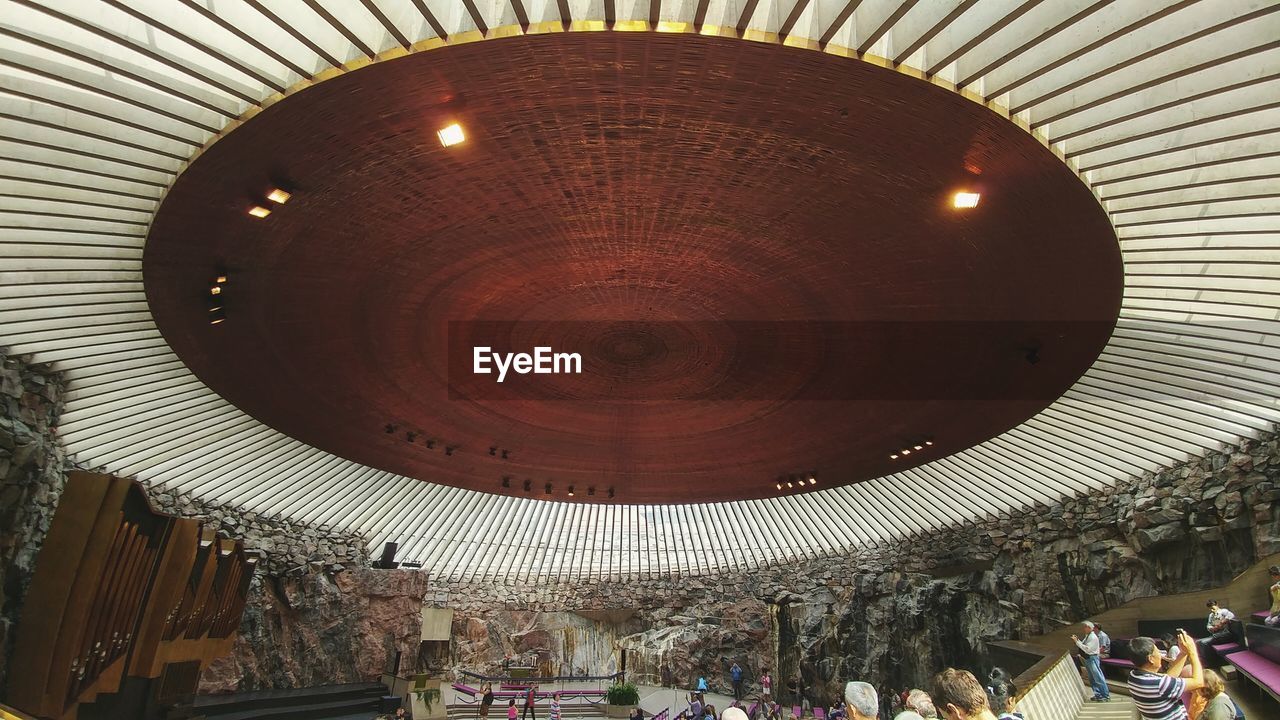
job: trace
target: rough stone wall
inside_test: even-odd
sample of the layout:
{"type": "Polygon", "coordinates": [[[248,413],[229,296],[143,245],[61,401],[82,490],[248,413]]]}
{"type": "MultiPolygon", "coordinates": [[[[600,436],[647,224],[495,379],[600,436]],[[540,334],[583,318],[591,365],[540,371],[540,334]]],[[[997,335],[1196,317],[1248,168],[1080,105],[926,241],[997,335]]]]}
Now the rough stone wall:
{"type": "Polygon", "coordinates": [[[225,536],[243,540],[246,549],[260,552],[259,574],[275,576],[301,575],[319,572],[340,572],[348,566],[366,568],[370,563],[364,538],[357,533],[339,531],[325,526],[315,526],[276,516],[269,516],[230,505],[194,498],[190,494],[161,489],[150,489],[147,494],[156,511],[189,518],[202,518],[225,536]]]}
{"type": "Polygon", "coordinates": [[[408,570],[380,570],[364,567],[348,567],[339,571],[325,570],[277,576],[258,573],[253,580],[250,597],[232,653],[217,660],[201,675],[201,693],[235,692],[269,688],[292,688],[337,683],[377,681],[379,675],[391,668],[396,651],[402,652],[402,670],[412,670],[420,642],[422,600],[428,584],[424,573],[408,570]]]}
{"type": "MultiPolygon", "coordinates": [[[[658,683],[688,686],[703,672],[716,690],[727,691],[727,666],[737,660],[754,680],[762,664],[772,666],[778,689],[799,672],[811,700],[830,701],[846,679],[863,678],[888,686],[920,685],[939,666],[955,665],[986,669],[986,641],[1038,635],[1139,597],[1219,586],[1250,565],[1255,558],[1280,551],[1280,442],[1274,432],[1260,439],[1056,504],[938,532],[887,547],[738,574],[624,582],[601,580],[559,585],[497,586],[478,584],[440,584],[455,612],[455,666],[494,671],[504,655],[537,651],[551,669],[578,666],[577,648],[608,643],[629,649],[628,670],[658,683]],[[625,621],[601,612],[629,610],[625,621]]],[[[615,653],[592,670],[616,670],[620,660],[615,653]]]]}
{"type": "Polygon", "coordinates": [[[242,539],[246,546],[262,555],[232,654],[215,660],[201,677],[201,693],[215,693],[372,681],[392,666],[396,651],[402,652],[403,668],[411,668],[419,647],[422,600],[427,588],[427,575],[416,571],[371,569],[365,541],[360,535],[261,514],[157,488],[149,494],[158,510],[181,516],[205,518],[227,536],[242,539]]]}
{"type": "Polygon", "coordinates": [[[64,386],[62,378],[45,366],[28,364],[25,360],[0,351],[0,693],[6,685],[7,671],[16,638],[15,630],[39,549],[42,544],[65,482],[65,454],[56,437],[58,419],[61,412],[64,386]]]}

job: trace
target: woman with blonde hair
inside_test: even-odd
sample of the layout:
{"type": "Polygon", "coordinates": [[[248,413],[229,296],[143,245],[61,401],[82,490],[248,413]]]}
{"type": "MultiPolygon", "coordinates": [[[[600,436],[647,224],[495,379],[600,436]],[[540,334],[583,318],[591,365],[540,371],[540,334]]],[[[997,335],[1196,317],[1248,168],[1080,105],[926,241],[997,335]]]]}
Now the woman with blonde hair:
{"type": "Polygon", "coordinates": [[[1222,677],[1214,671],[1205,669],[1204,674],[1204,685],[1192,693],[1190,700],[1190,720],[1236,720],[1240,715],[1235,703],[1225,691],[1225,685],[1222,677]]]}

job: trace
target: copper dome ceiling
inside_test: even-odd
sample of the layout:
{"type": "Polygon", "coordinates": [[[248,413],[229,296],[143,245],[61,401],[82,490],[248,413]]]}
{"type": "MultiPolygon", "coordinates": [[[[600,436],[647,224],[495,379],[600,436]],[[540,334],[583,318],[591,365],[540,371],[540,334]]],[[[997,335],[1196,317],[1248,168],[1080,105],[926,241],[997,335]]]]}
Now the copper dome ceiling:
{"type": "Polygon", "coordinates": [[[725,38],[637,33],[558,33],[446,48],[369,66],[277,102],[202,153],[172,186],[151,226],[144,261],[148,299],[160,329],[183,361],[219,394],[278,430],[347,459],[421,479],[491,492],[580,501],[670,503],[757,498],[866,480],[948,455],[998,435],[1042,410],[1084,373],[1105,345],[1119,308],[1123,280],[1115,236],[1096,198],[1060,159],[1008,119],[931,83],[851,59],[725,38]],[[473,347],[528,352],[538,346],[582,355],[582,374],[497,376],[473,373],[473,347]],[[245,211],[275,183],[287,185],[293,197],[264,219],[245,211]],[[228,322],[210,325],[207,290],[219,273],[229,277],[218,299],[228,322]],[[468,135],[465,144],[443,148],[435,131],[457,121],[468,135]],[[951,206],[956,190],[981,191],[980,205],[964,211],[951,206]]]}

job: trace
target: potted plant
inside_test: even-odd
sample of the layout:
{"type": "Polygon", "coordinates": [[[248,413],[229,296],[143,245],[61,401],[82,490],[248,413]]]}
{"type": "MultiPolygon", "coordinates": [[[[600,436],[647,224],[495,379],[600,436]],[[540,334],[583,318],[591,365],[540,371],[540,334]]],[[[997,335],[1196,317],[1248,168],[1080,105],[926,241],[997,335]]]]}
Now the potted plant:
{"type": "Polygon", "coordinates": [[[612,718],[624,718],[629,716],[631,710],[639,705],[639,694],[635,685],[628,682],[612,684],[606,691],[606,716],[612,718]]]}

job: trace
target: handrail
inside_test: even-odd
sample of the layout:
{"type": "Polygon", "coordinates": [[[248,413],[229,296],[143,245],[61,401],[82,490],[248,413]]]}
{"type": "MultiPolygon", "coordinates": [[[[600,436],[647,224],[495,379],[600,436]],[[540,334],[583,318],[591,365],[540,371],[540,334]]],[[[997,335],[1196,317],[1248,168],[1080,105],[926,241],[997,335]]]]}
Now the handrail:
{"type": "Polygon", "coordinates": [[[534,677],[498,676],[488,676],[466,670],[459,670],[460,674],[468,677],[487,682],[523,681],[523,685],[533,682],[539,683],[614,680],[621,678],[626,673],[618,672],[608,675],[534,677]]]}
{"type": "MultiPolygon", "coordinates": [[[[1013,680],[1020,690],[1017,700],[1018,709],[1028,717],[1033,717],[1039,720],[1074,720],[1084,704],[1084,687],[1074,661],[1068,652],[1045,654],[1041,650],[1042,658],[1013,680]]],[[[1008,641],[1000,644],[1007,646],[1024,646],[1028,652],[1036,652],[1032,646],[1008,641]]]]}

